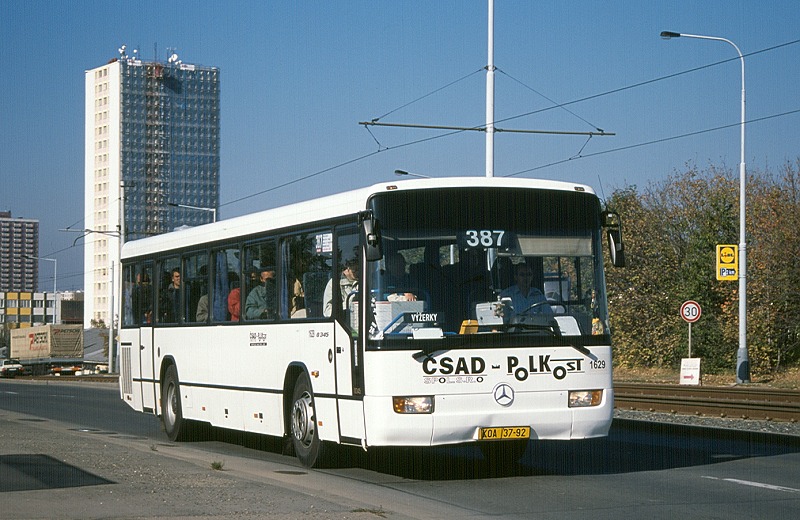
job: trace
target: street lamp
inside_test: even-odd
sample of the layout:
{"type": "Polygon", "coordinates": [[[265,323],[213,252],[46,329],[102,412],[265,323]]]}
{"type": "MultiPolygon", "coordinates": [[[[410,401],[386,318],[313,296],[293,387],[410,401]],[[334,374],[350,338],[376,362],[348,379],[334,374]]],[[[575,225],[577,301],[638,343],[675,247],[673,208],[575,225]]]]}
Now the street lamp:
{"type": "Polygon", "coordinates": [[[25,258],[33,259],[37,260],[50,261],[54,262],[54,274],[53,297],[53,323],[56,324],[58,323],[58,317],[57,313],[58,309],[57,300],[57,259],[53,258],[36,257],[28,255],[24,255],[25,258]]]}
{"type": "Polygon", "coordinates": [[[747,326],[746,312],[747,308],[746,287],[746,247],[745,224],[746,207],[745,200],[746,173],[745,158],[745,79],[744,58],[738,47],[731,41],[725,38],[663,31],[660,35],[663,39],[668,39],[681,37],[699,39],[720,41],[730,44],[737,51],[741,64],[741,109],[740,132],[740,170],[739,255],[739,343],[737,354],[736,383],[750,383],[749,361],[746,336],[747,326]]]}
{"type": "Polygon", "coordinates": [[[216,222],[216,208],[201,207],[169,202],[171,203],[166,203],[170,206],[184,208],[197,210],[201,211],[212,212],[212,222],[216,222]]]}

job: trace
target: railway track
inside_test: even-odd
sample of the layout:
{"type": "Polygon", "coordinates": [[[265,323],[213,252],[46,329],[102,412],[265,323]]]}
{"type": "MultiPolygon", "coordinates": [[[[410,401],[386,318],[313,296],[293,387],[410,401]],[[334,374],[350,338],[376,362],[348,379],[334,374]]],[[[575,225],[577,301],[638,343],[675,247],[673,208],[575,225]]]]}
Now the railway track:
{"type": "MultiPolygon", "coordinates": [[[[745,386],[737,387],[724,387],[627,383],[615,382],[614,387],[616,409],[660,412],[760,420],[770,420],[800,422],[800,391],[745,386]]],[[[62,382],[73,381],[116,382],[116,375],[85,375],[56,378],[52,376],[42,376],[34,379],[57,379],[62,382]]]]}
{"type": "Polygon", "coordinates": [[[687,414],[760,420],[800,421],[800,391],[749,387],[722,387],[621,383],[615,383],[615,406],[619,409],[687,414]]]}

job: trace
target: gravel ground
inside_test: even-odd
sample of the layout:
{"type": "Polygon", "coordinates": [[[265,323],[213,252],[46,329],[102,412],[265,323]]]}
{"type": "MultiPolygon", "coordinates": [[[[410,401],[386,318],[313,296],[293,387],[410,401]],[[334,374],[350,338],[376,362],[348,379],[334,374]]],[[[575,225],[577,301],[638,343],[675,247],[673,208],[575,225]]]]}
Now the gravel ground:
{"type": "Polygon", "coordinates": [[[800,436],[800,422],[751,420],[678,414],[655,412],[648,412],[616,409],[614,418],[645,421],[662,422],[713,428],[733,429],[737,430],[800,436]]]}
{"type": "Polygon", "coordinates": [[[291,485],[292,478],[304,482],[315,476],[299,468],[296,475],[281,475],[282,466],[263,461],[252,466],[247,458],[234,456],[222,457],[198,448],[175,446],[170,443],[155,443],[142,439],[124,439],[106,432],[86,433],[64,429],[62,425],[47,421],[31,421],[26,416],[0,410],[0,519],[39,520],[57,518],[63,520],[109,519],[118,520],[193,520],[222,519],[255,520],[259,519],[362,520],[381,518],[403,520],[410,517],[398,512],[387,512],[354,499],[346,500],[319,489],[291,485]],[[12,465],[9,458],[32,456],[28,463],[12,465]],[[223,467],[214,470],[215,460],[223,467]]]}

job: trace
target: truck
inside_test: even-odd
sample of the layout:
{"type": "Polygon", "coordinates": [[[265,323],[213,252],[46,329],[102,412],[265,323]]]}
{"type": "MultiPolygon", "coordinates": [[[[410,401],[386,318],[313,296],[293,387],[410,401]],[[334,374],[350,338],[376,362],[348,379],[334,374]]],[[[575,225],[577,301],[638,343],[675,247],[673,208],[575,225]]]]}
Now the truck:
{"type": "Polygon", "coordinates": [[[57,325],[50,324],[11,330],[10,357],[18,360],[32,375],[75,373],[82,370],[84,353],[83,342],[83,330],[82,325],[57,325]]]}

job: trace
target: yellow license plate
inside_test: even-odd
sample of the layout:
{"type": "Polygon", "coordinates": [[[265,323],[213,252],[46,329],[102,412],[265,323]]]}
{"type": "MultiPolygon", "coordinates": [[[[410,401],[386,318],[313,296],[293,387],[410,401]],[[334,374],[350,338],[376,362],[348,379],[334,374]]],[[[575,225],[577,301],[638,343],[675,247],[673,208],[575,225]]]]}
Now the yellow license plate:
{"type": "Polygon", "coordinates": [[[499,427],[479,428],[479,440],[496,440],[519,439],[530,439],[530,427],[526,426],[519,426],[517,427],[499,427]]]}

